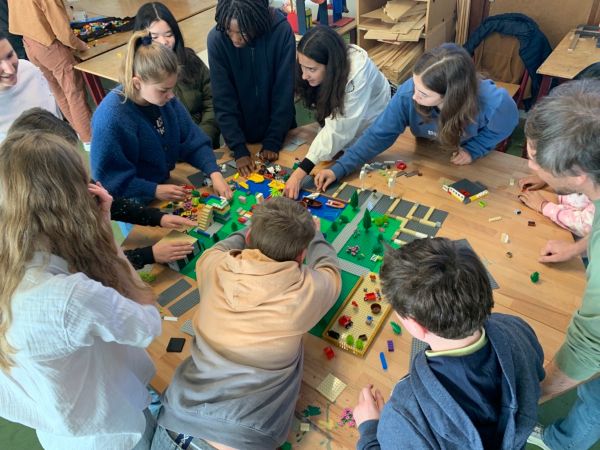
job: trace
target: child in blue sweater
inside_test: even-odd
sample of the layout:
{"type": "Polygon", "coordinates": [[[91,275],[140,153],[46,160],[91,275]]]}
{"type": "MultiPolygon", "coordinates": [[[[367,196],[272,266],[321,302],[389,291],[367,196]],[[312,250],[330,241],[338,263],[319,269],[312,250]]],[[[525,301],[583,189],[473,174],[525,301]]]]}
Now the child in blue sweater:
{"type": "Polygon", "coordinates": [[[412,78],[401,85],[386,109],[356,143],[329,169],[320,171],[314,180],[318,189],[324,189],[336,179],[340,179],[391,146],[408,125],[414,136],[436,140],[444,147],[454,150],[450,162],[457,165],[468,164],[490,152],[500,142],[510,136],[518,122],[518,108],[505,89],[499,88],[490,80],[479,79],[471,56],[461,47],[454,44],[445,44],[422,55],[414,66],[412,78]]]}
{"type": "Polygon", "coordinates": [[[122,85],[110,92],[97,108],[92,120],[92,137],[91,162],[92,174],[113,196],[137,199],[145,203],[155,198],[162,200],[182,200],[185,196],[185,189],[181,186],[166,183],[171,171],[177,162],[182,160],[203,171],[210,176],[215,192],[220,196],[231,198],[231,191],[224,179],[216,162],[210,139],[195,125],[186,109],[174,95],[173,90],[177,82],[178,62],[176,55],[168,48],[152,40],[147,31],[138,31],[131,37],[122,74],[122,85]]]}
{"type": "Polygon", "coordinates": [[[269,7],[269,0],[219,0],[216,9],[216,27],[209,32],[207,43],[215,115],[226,144],[233,151],[239,172],[245,177],[254,170],[254,163],[245,143],[262,143],[260,155],[263,159],[271,161],[276,160],[288,130],[295,127],[294,82],[296,46],[293,32],[284,15],[279,11],[269,7]]]}
{"type": "Polygon", "coordinates": [[[462,248],[445,238],[417,240],[387,253],[380,273],[383,293],[391,303],[400,322],[412,336],[429,344],[429,349],[414,355],[409,374],[399,381],[385,407],[381,393],[368,386],[361,391],[358,404],[353,412],[361,436],[356,449],[501,449],[505,450],[522,449],[536,423],[538,400],[540,396],[540,382],[544,377],[542,349],[533,331],[522,319],[502,314],[490,314],[493,306],[492,292],[485,267],[470,248],[462,248]]]}

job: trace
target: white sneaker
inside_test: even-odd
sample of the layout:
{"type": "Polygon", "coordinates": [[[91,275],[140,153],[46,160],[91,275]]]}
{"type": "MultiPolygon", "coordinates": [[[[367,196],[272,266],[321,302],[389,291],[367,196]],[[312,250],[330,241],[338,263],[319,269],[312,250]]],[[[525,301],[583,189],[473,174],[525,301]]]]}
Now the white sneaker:
{"type": "Polygon", "coordinates": [[[91,142],[82,142],[84,151],[88,152],[88,154],[91,150],[91,142]]]}
{"type": "Polygon", "coordinates": [[[534,445],[544,450],[551,450],[551,448],[544,443],[543,438],[544,427],[540,424],[536,424],[533,430],[527,440],[527,443],[534,445]]]}

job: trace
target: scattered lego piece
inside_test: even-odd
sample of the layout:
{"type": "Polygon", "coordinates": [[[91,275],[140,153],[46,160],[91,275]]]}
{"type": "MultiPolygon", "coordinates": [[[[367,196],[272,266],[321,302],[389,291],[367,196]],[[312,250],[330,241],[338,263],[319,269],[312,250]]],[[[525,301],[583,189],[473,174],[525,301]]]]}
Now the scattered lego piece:
{"type": "Polygon", "coordinates": [[[508,244],[510,241],[509,235],[506,233],[502,233],[501,236],[501,242],[505,244],[508,244]]]}
{"type": "Polygon", "coordinates": [[[150,283],[156,280],[156,275],[153,274],[149,272],[140,272],[139,275],[142,281],[147,282],[145,283],[150,283]]]}
{"type": "Polygon", "coordinates": [[[369,315],[366,317],[365,324],[369,326],[372,325],[373,319],[373,317],[369,315]]]}
{"type": "Polygon", "coordinates": [[[394,345],[392,340],[387,340],[387,346],[388,352],[394,352],[394,345]]]}
{"type": "Polygon", "coordinates": [[[396,161],[395,166],[398,170],[405,170],[407,166],[405,162],[401,160],[397,160],[399,161],[396,161]]]}
{"type": "Polygon", "coordinates": [[[351,328],[353,324],[353,323],[350,316],[344,315],[342,315],[338,320],[339,325],[347,329],[351,328]]]}
{"type": "Polygon", "coordinates": [[[404,175],[408,178],[415,176],[419,174],[419,172],[418,170],[414,170],[412,171],[407,173],[404,175]]]}
{"type": "Polygon", "coordinates": [[[374,304],[371,304],[371,311],[376,315],[380,313],[382,308],[380,304],[376,303],[372,303],[374,304]]]}
{"type": "Polygon", "coordinates": [[[290,442],[286,441],[285,443],[281,445],[280,450],[292,450],[292,444],[290,442]]]}
{"type": "Polygon", "coordinates": [[[185,338],[178,338],[175,337],[171,338],[168,344],[166,351],[169,352],[181,352],[184,346],[185,342],[185,338]]]}
{"type": "Polygon", "coordinates": [[[537,226],[536,225],[536,222],[532,220],[529,220],[528,222],[528,226],[533,227],[537,226]]]}
{"type": "Polygon", "coordinates": [[[380,352],[380,359],[383,371],[387,371],[388,367],[384,352],[380,352]]]}
{"type": "Polygon", "coordinates": [[[319,385],[316,389],[331,402],[335,402],[341,393],[347,386],[345,383],[340,380],[330,373],[325,378],[319,385]]]}
{"type": "Polygon", "coordinates": [[[177,322],[178,320],[178,318],[177,317],[169,316],[163,316],[163,320],[168,321],[177,322]]]}
{"type": "Polygon", "coordinates": [[[520,209],[516,209],[512,212],[514,212],[514,214],[519,215],[521,214],[521,210],[520,209]]]}
{"type": "Polygon", "coordinates": [[[334,338],[332,339],[338,340],[340,338],[340,334],[334,330],[329,330],[327,333],[329,337],[334,338]]]}
{"type": "Polygon", "coordinates": [[[513,257],[513,256],[512,252],[508,251],[510,252],[506,252],[506,254],[505,254],[508,259],[509,257],[509,259],[513,257]]]}
{"type": "Polygon", "coordinates": [[[537,283],[539,281],[540,277],[540,275],[538,271],[534,272],[530,275],[530,279],[532,283],[537,283]]]}
{"type": "Polygon", "coordinates": [[[357,302],[353,300],[351,303],[354,308],[358,308],[359,306],[357,302]]]}
{"type": "Polygon", "coordinates": [[[357,339],[354,344],[356,350],[361,351],[364,349],[364,341],[360,339],[357,339]]]}
{"type": "Polygon", "coordinates": [[[319,420],[318,422],[318,426],[322,429],[330,431],[334,429],[336,425],[334,421],[331,419],[330,419],[326,421],[324,420],[319,420]]]}
{"type": "Polygon", "coordinates": [[[515,184],[515,180],[514,178],[510,178],[509,183],[510,186],[514,186],[515,184]]]}
{"type": "Polygon", "coordinates": [[[391,321],[390,324],[395,335],[401,335],[402,331],[400,325],[395,322],[391,321]]]}
{"type": "Polygon", "coordinates": [[[318,406],[308,405],[307,406],[302,412],[303,416],[306,417],[316,416],[321,414],[321,410],[318,406]]]}
{"type": "Polygon", "coordinates": [[[482,200],[478,202],[479,206],[483,208],[487,206],[487,203],[484,201],[482,200]]]}
{"type": "Polygon", "coordinates": [[[306,432],[310,431],[310,424],[308,423],[301,423],[300,426],[300,431],[302,432],[306,432]]]}
{"type": "Polygon", "coordinates": [[[368,339],[366,335],[367,334],[363,334],[359,335],[358,339],[363,341],[367,341],[368,339]]]}
{"type": "Polygon", "coordinates": [[[488,219],[488,222],[494,222],[499,221],[503,218],[500,216],[494,216],[496,217],[492,217],[488,219]]]}
{"type": "Polygon", "coordinates": [[[340,421],[338,423],[339,426],[343,426],[347,424],[350,427],[355,427],[356,423],[353,417],[353,413],[351,409],[346,407],[343,411],[340,421]]]}
{"type": "Polygon", "coordinates": [[[330,360],[334,358],[335,356],[335,354],[333,350],[330,346],[328,346],[324,348],[324,353],[328,360],[330,360]]]}
{"type": "Polygon", "coordinates": [[[346,340],[345,340],[347,345],[351,347],[354,346],[354,341],[355,343],[354,336],[351,334],[350,334],[346,336],[346,340]]]}

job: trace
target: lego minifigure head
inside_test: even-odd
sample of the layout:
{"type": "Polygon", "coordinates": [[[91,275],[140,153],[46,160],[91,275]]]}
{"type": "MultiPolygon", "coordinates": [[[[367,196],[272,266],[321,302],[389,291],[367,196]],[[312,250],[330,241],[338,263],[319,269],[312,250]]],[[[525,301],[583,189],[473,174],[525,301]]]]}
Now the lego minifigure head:
{"type": "Polygon", "coordinates": [[[461,339],[469,336],[482,327],[491,312],[493,305],[492,291],[485,267],[471,249],[458,247],[455,243],[445,238],[426,238],[413,241],[396,250],[387,250],[380,273],[383,293],[401,319],[406,318],[411,319],[431,333],[446,339],[461,339]]]}
{"type": "Polygon", "coordinates": [[[277,261],[290,261],[297,260],[308,247],[315,234],[315,223],[309,211],[298,203],[285,197],[274,197],[257,206],[253,212],[251,227],[247,237],[247,248],[259,249],[265,256],[277,261]]]}

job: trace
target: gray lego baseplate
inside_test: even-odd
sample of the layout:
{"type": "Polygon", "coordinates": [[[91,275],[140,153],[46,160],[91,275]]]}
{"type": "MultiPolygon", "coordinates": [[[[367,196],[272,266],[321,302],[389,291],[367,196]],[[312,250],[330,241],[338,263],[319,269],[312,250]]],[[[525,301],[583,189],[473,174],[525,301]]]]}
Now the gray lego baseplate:
{"type": "Polygon", "coordinates": [[[175,283],[165,290],[159,294],[158,301],[159,305],[164,307],[173,300],[191,287],[191,284],[184,279],[181,279],[175,283]]]}
{"type": "Polygon", "coordinates": [[[383,195],[375,205],[372,209],[371,211],[376,212],[382,214],[386,214],[387,211],[395,200],[395,198],[391,198],[387,195],[383,195]]]}
{"type": "Polygon", "coordinates": [[[168,309],[175,317],[179,317],[198,304],[199,304],[200,298],[198,289],[193,289],[192,291],[168,309]]]}
{"type": "Polygon", "coordinates": [[[391,215],[395,216],[404,217],[408,214],[412,207],[413,207],[414,203],[406,200],[401,200],[391,213],[391,215]]]}
{"type": "Polygon", "coordinates": [[[191,320],[187,320],[180,328],[181,331],[191,336],[195,336],[195,332],[191,320]]]}
{"type": "Polygon", "coordinates": [[[419,232],[431,237],[435,236],[439,230],[439,228],[430,226],[431,225],[424,224],[414,220],[410,220],[405,223],[404,228],[417,232],[419,232]]]}

